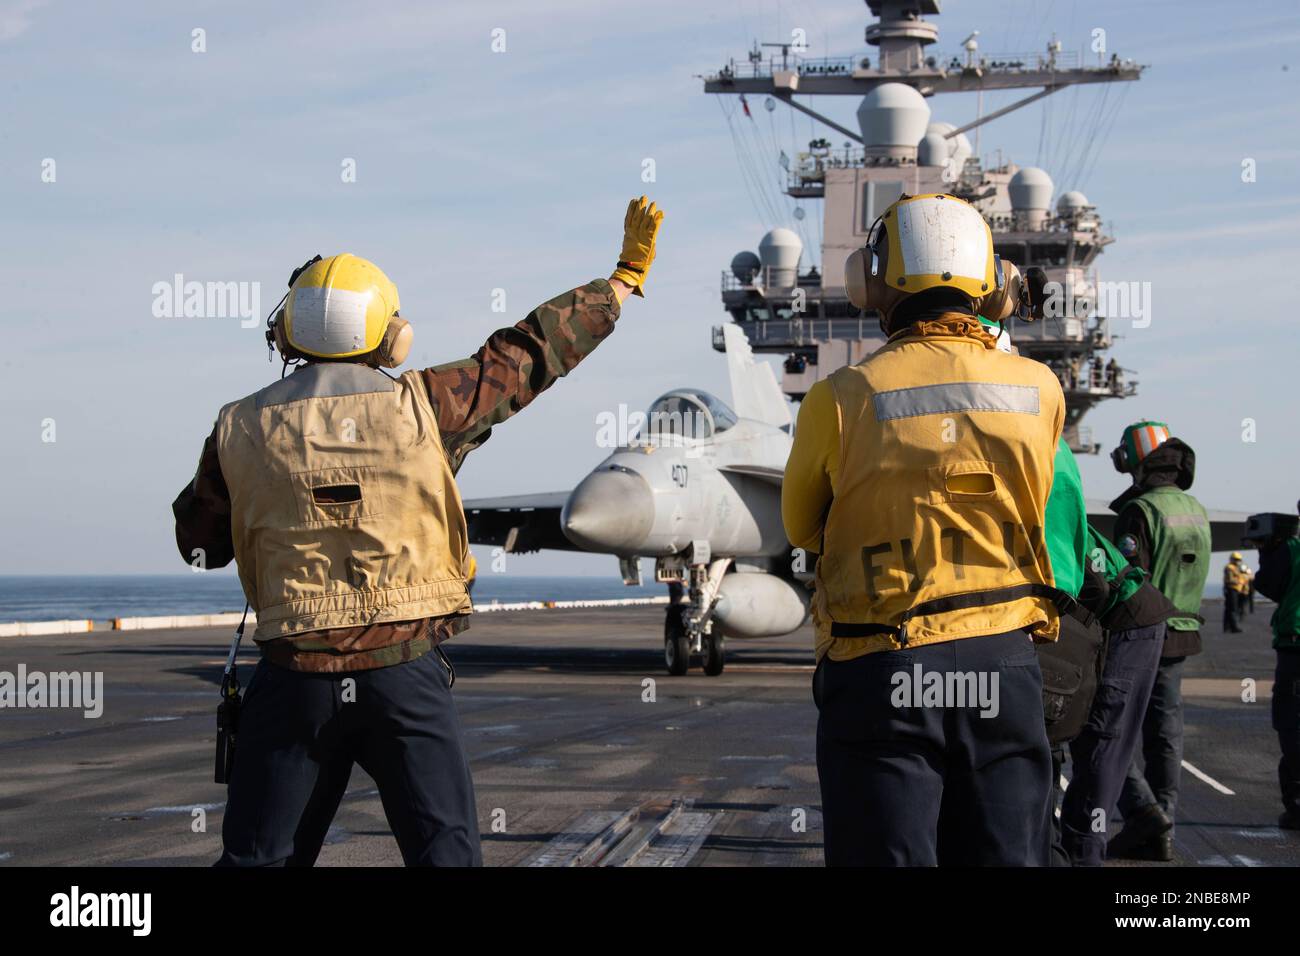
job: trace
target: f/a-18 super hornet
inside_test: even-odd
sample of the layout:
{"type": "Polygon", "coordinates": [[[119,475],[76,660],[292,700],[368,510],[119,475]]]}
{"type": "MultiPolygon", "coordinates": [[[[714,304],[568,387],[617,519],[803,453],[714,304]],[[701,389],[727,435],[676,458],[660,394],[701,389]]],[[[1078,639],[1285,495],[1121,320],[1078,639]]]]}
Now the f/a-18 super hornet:
{"type": "Polygon", "coordinates": [[[754,638],[787,634],[801,626],[809,613],[803,556],[792,553],[780,519],[780,486],[791,445],[791,409],[769,365],[756,361],[739,326],[724,327],[733,407],[702,390],[685,388],[668,391],[652,404],[639,427],[571,491],[465,501],[471,543],[499,546],[514,554],[552,548],[617,555],[625,582],[640,583],[640,558],[655,557],[655,581],[667,583],[676,600],[668,606],[665,625],[665,660],[670,674],[685,674],[693,654],[702,658],[705,672],[713,676],[723,670],[725,637],[754,638]]]}

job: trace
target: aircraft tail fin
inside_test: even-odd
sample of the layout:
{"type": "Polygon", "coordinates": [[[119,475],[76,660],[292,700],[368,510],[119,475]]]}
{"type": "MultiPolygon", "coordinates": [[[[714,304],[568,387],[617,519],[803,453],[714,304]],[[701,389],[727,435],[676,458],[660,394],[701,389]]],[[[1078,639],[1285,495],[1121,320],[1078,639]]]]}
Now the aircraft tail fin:
{"type": "Polygon", "coordinates": [[[790,406],[769,364],[755,359],[751,348],[742,330],[734,322],[722,325],[734,408],[739,417],[761,421],[779,427],[788,427],[792,421],[790,406]]]}

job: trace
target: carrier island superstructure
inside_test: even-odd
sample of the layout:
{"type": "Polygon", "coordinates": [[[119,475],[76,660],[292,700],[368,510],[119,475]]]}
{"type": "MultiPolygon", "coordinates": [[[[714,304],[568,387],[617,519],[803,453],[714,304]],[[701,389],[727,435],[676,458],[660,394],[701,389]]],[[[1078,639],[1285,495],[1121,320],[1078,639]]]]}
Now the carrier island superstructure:
{"type": "MultiPolygon", "coordinates": [[[[795,400],[838,367],[858,361],[884,343],[876,315],[855,309],[845,296],[843,270],[846,257],[863,243],[875,219],[900,196],[946,191],[975,203],[991,226],[996,252],[1024,268],[1040,265],[1060,292],[1054,317],[1014,328],[1014,340],[1021,353],[1047,363],[1059,377],[1066,399],[1065,437],[1075,452],[1095,452],[1098,447],[1080,421],[1097,401],[1135,394],[1136,381],[1105,354],[1113,341],[1109,321],[1098,306],[1096,258],[1112,240],[1094,206],[1076,189],[1054,197],[1054,184],[1045,170],[1000,159],[986,164],[967,137],[986,123],[1071,86],[1137,81],[1144,67],[1110,53],[1066,53],[1055,40],[1042,53],[985,55],[973,33],[956,57],[929,53],[939,29],[923,17],[940,13],[940,0],[865,0],[876,20],[865,28],[866,54],[814,59],[800,55],[798,39],[755,47],[744,64],[733,61],[704,79],[705,92],[738,99],[749,119],[751,98],[773,112],[779,104],[811,117],[826,130],[791,159],[782,155],[779,170],[785,195],[794,200],[822,200],[821,268],[802,266],[804,242],[793,229],[778,225],[763,236],[756,251],[739,252],[722,275],[722,302],[757,352],[785,355],[783,390],[795,400]],[[942,93],[979,93],[980,116],[960,126],[936,120],[930,102],[942,93]],[[810,106],[811,96],[858,97],[857,130],[844,126],[810,106]],[[985,115],[982,93],[1019,89],[1037,91],[985,115]]],[[[724,349],[721,327],[714,329],[714,348],[724,349]]]]}

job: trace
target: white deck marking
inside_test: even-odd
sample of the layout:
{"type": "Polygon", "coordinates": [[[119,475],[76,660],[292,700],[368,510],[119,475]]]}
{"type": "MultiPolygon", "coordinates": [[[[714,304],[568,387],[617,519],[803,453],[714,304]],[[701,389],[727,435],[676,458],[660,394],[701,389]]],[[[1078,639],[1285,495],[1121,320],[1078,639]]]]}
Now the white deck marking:
{"type": "Polygon", "coordinates": [[[1235,795],[1234,791],[1225,786],[1196,767],[1186,760],[1182,760],[1182,767],[1193,775],[1207,784],[1216,790],[1226,795],[1235,795]]]}
{"type": "Polygon", "coordinates": [[[626,865],[632,867],[675,867],[686,866],[699,850],[722,814],[697,811],[686,811],[681,813],[665,827],[661,834],[643,851],[633,857],[626,865]]]}
{"type": "Polygon", "coordinates": [[[592,846],[608,829],[624,819],[628,814],[615,811],[588,811],[578,816],[571,827],[550,840],[526,865],[530,867],[567,866],[575,865],[584,851],[590,851],[592,846]]]}
{"type": "Polygon", "coordinates": [[[567,830],[554,837],[537,853],[526,862],[525,866],[597,866],[674,867],[688,865],[723,814],[693,811],[691,801],[678,798],[667,804],[660,800],[651,800],[625,811],[588,811],[575,818],[567,830]]]}

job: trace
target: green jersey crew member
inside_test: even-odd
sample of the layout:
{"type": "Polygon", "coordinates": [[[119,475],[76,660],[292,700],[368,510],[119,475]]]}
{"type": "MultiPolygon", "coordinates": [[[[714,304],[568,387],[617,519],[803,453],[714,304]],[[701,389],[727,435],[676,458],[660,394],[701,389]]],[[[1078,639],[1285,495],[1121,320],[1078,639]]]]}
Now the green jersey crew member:
{"type": "Polygon", "coordinates": [[[885,212],[867,242],[846,264],[846,290],[855,306],[878,310],[888,343],[857,365],[840,369],[810,389],[802,405],[781,495],[784,524],[791,544],[819,554],[813,608],[818,664],[813,687],[819,710],[817,754],[828,865],[1046,864],[1049,843],[1045,816],[1051,763],[1044,723],[1041,678],[1032,639],[1053,640],[1058,632],[1057,593],[1043,539],[1044,516],[1064,414],[1063,391],[1052,372],[1039,362],[998,351],[976,314],[1002,314],[983,300],[1011,294],[1009,265],[995,258],[989,228],[976,208],[951,196],[904,197],[885,212]],[[962,694],[931,696],[936,684],[962,694]]]}
{"type": "Polygon", "coordinates": [[[1194,484],[1195,452],[1181,440],[1171,437],[1167,424],[1146,420],[1127,427],[1111,457],[1116,469],[1132,476],[1132,485],[1109,506],[1117,513],[1113,541],[1126,560],[1149,574],[1152,585],[1169,600],[1177,611],[1169,617],[1159,665],[1143,722],[1143,772],[1132,762],[1118,802],[1125,829],[1109,843],[1108,856],[1167,861],[1173,858],[1173,830],[1183,752],[1183,710],[1181,682],[1185,658],[1201,651],[1199,611],[1210,566],[1211,534],[1207,511],[1187,490],[1194,484]]]}
{"type": "Polygon", "coordinates": [[[1086,572],[1093,586],[1084,589],[1079,600],[1095,614],[1106,633],[1106,648],[1100,683],[1091,703],[1085,725],[1069,743],[1072,771],[1061,807],[1062,849],[1072,866],[1100,866],[1106,857],[1106,832],[1096,824],[1111,819],[1138,745],[1165,638],[1167,620],[1176,609],[1148,580],[1144,570],[1129,565],[1110,542],[1089,525],[1086,572]]]}
{"type": "MultiPolygon", "coordinates": [[[[1100,865],[1106,854],[1105,832],[1095,832],[1095,809],[1111,814],[1130,766],[1156,672],[1171,604],[1145,580],[1145,572],[1128,565],[1111,544],[1088,524],[1081,477],[1072,451],[1062,438],[1056,452],[1052,485],[1045,513],[1045,538],[1055,586],[1076,598],[1088,614],[1061,615],[1061,636],[1056,642],[1038,644],[1048,735],[1052,748],[1052,796],[1046,809],[1052,833],[1052,865],[1100,865]],[[1066,746],[1071,750],[1072,774],[1058,813],[1055,782],[1061,778],[1066,746]],[[1104,661],[1097,675],[1099,655],[1104,661]]],[[[998,337],[999,350],[1015,351],[1005,325],[981,315],[983,326],[998,337]]]]}
{"type": "Polygon", "coordinates": [[[389,824],[407,865],[476,865],[482,862],[474,792],[450,690],[454,675],[439,645],[465,626],[472,609],[467,588],[468,532],[454,475],[470,451],[595,349],[613,331],[624,297],[639,290],[653,259],[661,214],[642,197],[628,204],[621,257],[609,281],[598,279],[544,303],[515,326],[497,331],[468,359],[392,377],[378,370],[403,363],[412,332],[400,315],[397,288],[374,264],[347,254],[314,260],[292,275],[288,294],[268,333],[286,361],[303,363],[289,376],[221,410],[193,480],[173,503],[178,547],[187,562],[200,550],[209,569],[236,561],[243,590],[257,615],[256,639],[262,654],[244,700],[223,825],[223,865],[312,864],[357,763],[375,779],[389,824]]]}

